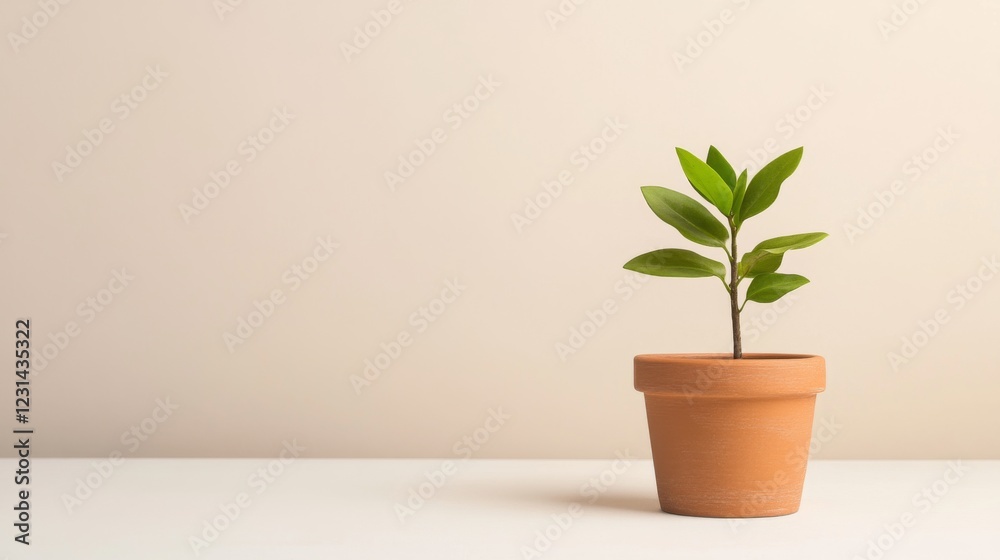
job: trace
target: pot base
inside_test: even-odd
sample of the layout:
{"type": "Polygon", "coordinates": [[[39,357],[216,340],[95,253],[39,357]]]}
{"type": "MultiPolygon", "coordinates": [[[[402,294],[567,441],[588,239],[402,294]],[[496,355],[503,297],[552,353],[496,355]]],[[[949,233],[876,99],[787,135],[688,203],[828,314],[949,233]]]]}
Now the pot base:
{"type": "Polygon", "coordinates": [[[668,514],[692,517],[733,519],[740,518],[755,518],[778,517],[787,516],[795,513],[799,511],[798,503],[794,509],[781,512],[771,513],[762,513],[758,515],[740,515],[714,514],[713,512],[698,510],[687,510],[671,509],[664,506],[661,502],[661,511],[668,514]]]}

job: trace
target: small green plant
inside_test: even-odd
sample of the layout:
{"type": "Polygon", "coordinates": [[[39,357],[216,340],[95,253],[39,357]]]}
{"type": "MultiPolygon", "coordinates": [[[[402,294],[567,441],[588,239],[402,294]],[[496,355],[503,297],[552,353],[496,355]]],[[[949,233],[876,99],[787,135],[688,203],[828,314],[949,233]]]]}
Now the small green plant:
{"type": "Polygon", "coordinates": [[[733,359],[742,359],[740,313],[748,301],[771,303],[809,282],[803,275],[777,273],[786,251],[808,247],[827,237],[826,233],[817,232],[783,236],[763,241],[740,257],[737,251],[737,237],[744,222],[766,210],[777,198],[781,185],[797,168],[804,150],[800,147],[781,155],[766,165],[748,182],[747,169],[737,176],[732,166],[715,147],[711,145],[705,162],[682,148],[676,150],[683,171],[692,187],[719,211],[728,223],[728,228],[699,202],[677,191],[657,186],[641,186],[642,193],[651,210],[663,221],[677,229],[680,234],[689,240],[704,246],[721,248],[726,253],[729,269],[722,263],[685,249],[659,249],[634,258],[624,265],[626,269],[653,276],[694,278],[701,277],[718,277],[722,282],[730,298],[733,339],[733,359]],[[746,277],[751,279],[743,303],[739,304],[739,286],[746,277]]]}

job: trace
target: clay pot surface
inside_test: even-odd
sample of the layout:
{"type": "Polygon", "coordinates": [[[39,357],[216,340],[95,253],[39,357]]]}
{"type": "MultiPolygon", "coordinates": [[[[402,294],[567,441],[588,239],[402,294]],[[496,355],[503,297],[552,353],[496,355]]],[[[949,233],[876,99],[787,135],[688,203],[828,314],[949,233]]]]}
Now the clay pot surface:
{"type": "Polygon", "coordinates": [[[799,508],[809,451],[816,395],[825,389],[825,360],[820,356],[789,354],[746,354],[737,361],[727,354],[647,354],[634,357],[634,388],[644,393],[660,506],[664,512],[705,517],[765,517],[795,513],[799,508]]]}

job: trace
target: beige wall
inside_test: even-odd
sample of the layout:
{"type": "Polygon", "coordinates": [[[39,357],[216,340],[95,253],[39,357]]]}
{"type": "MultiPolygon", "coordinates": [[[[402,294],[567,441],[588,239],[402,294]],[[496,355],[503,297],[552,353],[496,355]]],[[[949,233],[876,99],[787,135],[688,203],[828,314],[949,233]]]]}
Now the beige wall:
{"type": "MultiPolygon", "coordinates": [[[[745,245],[775,235],[824,229],[831,239],[787,258],[786,269],[813,278],[787,305],[747,306],[747,350],[818,353],[828,358],[828,391],[818,399],[816,454],[828,458],[1000,457],[995,402],[1000,386],[996,356],[1000,279],[978,280],[982,260],[1000,257],[997,100],[1000,96],[999,2],[928,2],[908,16],[889,2],[585,2],[562,20],[552,17],[560,2],[402,2],[386,25],[369,23],[389,2],[245,2],[220,16],[211,2],[72,2],[46,17],[34,0],[3,2],[2,113],[0,245],[5,343],[13,348],[14,319],[30,316],[36,357],[31,418],[39,455],[59,456],[269,456],[293,438],[312,456],[610,457],[618,449],[649,456],[642,397],[631,388],[631,356],[640,352],[727,351],[729,331],[725,294],[713,280],[632,280],[620,266],[635,254],[658,247],[692,246],[648,212],[637,188],[644,183],[686,188],[672,149],[678,145],[703,153],[711,141],[738,162],[762,151],[806,146],[803,164],[770,211],[744,228],[745,245]],[[894,368],[888,356],[936,316],[946,320],[907,363],[894,368]],[[575,352],[561,357],[556,348],[606,303],[613,312],[575,352]],[[351,381],[401,336],[405,344],[383,373],[358,393],[351,381]],[[435,149],[402,181],[385,180],[419,144],[435,149]],[[242,318],[258,319],[256,306],[269,312],[258,327],[235,334],[242,318]],[[528,198],[551,204],[522,220],[528,198]],[[378,34],[366,44],[356,33],[366,26],[378,34]]],[[[3,417],[13,424],[12,389],[2,403],[3,417]]]]}

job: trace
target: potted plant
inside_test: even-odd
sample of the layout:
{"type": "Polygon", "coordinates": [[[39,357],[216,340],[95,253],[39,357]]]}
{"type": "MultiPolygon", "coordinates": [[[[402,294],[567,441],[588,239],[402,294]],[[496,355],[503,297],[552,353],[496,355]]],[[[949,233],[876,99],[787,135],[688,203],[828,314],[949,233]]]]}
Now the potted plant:
{"type": "Polygon", "coordinates": [[[803,276],[777,272],[787,251],[811,246],[828,235],[820,232],[783,236],[763,241],[741,256],[736,241],[744,223],[767,209],[774,202],[784,181],[796,170],[802,155],[802,147],[776,157],[749,180],[746,169],[738,175],[716,147],[710,147],[705,162],[680,147],[676,150],[684,174],[697,193],[722,214],[721,222],[702,204],[687,195],[660,186],[642,186],[642,194],[653,213],[692,242],[725,251],[726,264],[685,249],[661,249],[638,256],[623,266],[628,270],[661,277],[719,278],[727,294],[731,310],[733,354],[643,354],[634,357],[634,385],[644,395],[660,506],[664,512],[707,517],[760,517],[790,514],[798,511],[808,455],[816,395],[825,389],[825,363],[822,357],[802,354],[744,354],[741,347],[740,314],[747,302],[770,303],[809,282],[803,276]],[[740,304],[740,285],[749,280],[740,304]]]}

